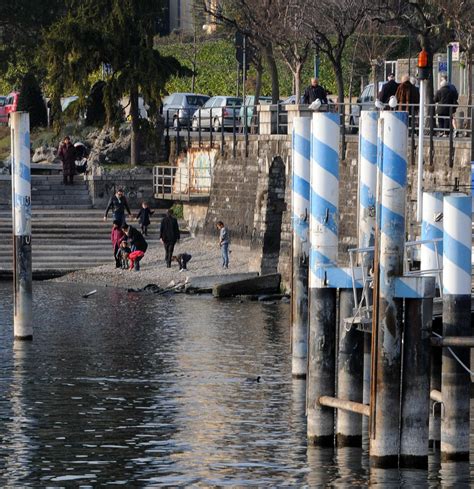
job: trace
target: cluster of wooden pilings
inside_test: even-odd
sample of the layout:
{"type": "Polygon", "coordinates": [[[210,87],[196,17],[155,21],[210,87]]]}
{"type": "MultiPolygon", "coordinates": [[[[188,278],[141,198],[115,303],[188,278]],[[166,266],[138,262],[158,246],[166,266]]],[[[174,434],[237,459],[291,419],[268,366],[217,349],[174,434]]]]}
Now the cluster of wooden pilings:
{"type": "Polygon", "coordinates": [[[366,111],[361,114],[359,144],[359,171],[358,248],[351,251],[351,268],[338,267],[339,219],[339,114],[315,112],[312,117],[295,118],[293,133],[293,283],[292,306],[292,372],[294,377],[306,378],[307,433],[309,443],[320,446],[361,446],[364,434],[368,436],[370,462],[373,467],[427,467],[430,443],[441,448],[441,461],[469,460],[469,409],[470,397],[469,352],[471,328],[471,195],[426,193],[423,198],[422,241],[406,243],[406,204],[408,113],[366,111]],[[404,271],[405,246],[421,245],[421,272],[404,271]],[[442,325],[433,324],[434,298],[442,297],[442,325]]]}

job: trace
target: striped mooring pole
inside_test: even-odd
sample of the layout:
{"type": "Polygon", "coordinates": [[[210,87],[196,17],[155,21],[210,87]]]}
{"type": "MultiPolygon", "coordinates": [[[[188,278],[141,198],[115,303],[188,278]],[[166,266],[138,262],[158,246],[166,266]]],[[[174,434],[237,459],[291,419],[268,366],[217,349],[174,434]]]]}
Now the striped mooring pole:
{"type": "MultiPolygon", "coordinates": [[[[421,236],[421,241],[428,241],[440,238],[435,247],[434,243],[422,243],[421,248],[421,253],[420,270],[425,271],[425,275],[436,276],[436,273],[430,273],[426,271],[437,269],[439,266],[442,270],[443,244],[443,192],[423,192],[423,198],[422,213],[421,236]]],[[[429,417],[429,437],[430,443],[434,446],[440,442],[440,431],[441,427],[440,408],[439,403],[430,400],[431,406],[429,417]]],[[[441,349],[437,348],[431,348],[430,375],[430,389],[433,390],[441,391],[441,349]]],[[[441,334],[441,329],[438,325],[438,320],[433,322],[433,330],[439,329],[438,333],[441,334]]]]}
{"type": "Polygon", "coordinates": [[[321,396],[335,396],[335,352],[336,322],[336,303],[337,289],[327,286],[326,267],[337,265],[338,233],[339,165],[339,115],[334,113],[323,113],[315,112],[312,117],[311,134],[311,180],[310,251],[309,298],[309,333],[307,393],[307,431],[309,443],[321,446],[334,446],[334,409],[320,405],[318,401],[321,396]]]}
{"type": "MultiPolygon", "coordinates": [[[[365,248],[374,246],[375,239],[377,176],[377,130],[379,115],[379,111],[362,111],[359,124],[359,182],[358,193],[359,197],[358,222],[358,248],[365,248]]],[[[371,355],[371,334],[364,334],[363,382],[363,403],[367,405],[370,403],[370,377],[371,355]]],[[[359,256],[361,265],[368,269],[373,267],[373,253],[365,253],[359,256]]],[[[368,429],[368,418],[364,416],[362,420],[362,430],[366,433],[368,429]]]]}
{"type": "Polygon", "coordinates": [[[32,265],[31,242],[31,183],[30,160],[30,133],[29,112],[13,112],[11,116],[12,180],[12,216],[14,259],[13,271],[14,275],[14,339],[19,340],[32,340],[33,336],[32,315],[32,265]]]}
{"type": "MultiPolygon", "coordinates": [[[[471,262],[472,244],[472,197],[461,194],[453,194],[444,197],[443,268],[443,337],[471,335],[471,294],[472,266],[471,262]]],[[[460,361],[469,367],[470,357],[470,349],[451,347],[451,351],[446,347],[442,348],[442,367],[441,390],[443,405],[443,415],[441,419],[441,462],[469,461],[470,403],[470,375],[454,357],[453,352],[460,361]]]]}
{"type": "Polygon", "coordinates": [[[292,286],[292,376],[298,378],[306,378],[307,368],[308,332],[308,277],[309,255],[309,234],[310,196],[310,157],[311,117],[296,117],[293,122],[292,145],[292,212],[293,232],[292,237],[293,241],[292,286]]]}
{"type": "MultiPolygon", "coordinates": [[[[423,192],[421,236],[421,241],[441,240],[436,242],[436,246],[432,243],[422,243],[421,248],[421,259],[420,270],[425,271],[434,270],[439,266],[442,270],[443,243],[443,192],[423,192]]],[[[436,276],[435,272],[431,273],[424,273],[426,275],[436,276]]]]}
{"type": "Polygon", "coordinates": [[[399,429],[400,409],[401,353],[402,329],[402,310],[403,300],[395,297],[395,280],[403,274],[403,258],[405,238],[405,219],[407,164],[408,113],[384,111],[379,118],[381,139],[379,146],[381,171],[378,207],[377,234],[378,245],[375,251],[375,270],[372,355],[373,359],[371,372],[370,461],[373,467],[397,467],[400,447],[400,433],[399,429]]]}

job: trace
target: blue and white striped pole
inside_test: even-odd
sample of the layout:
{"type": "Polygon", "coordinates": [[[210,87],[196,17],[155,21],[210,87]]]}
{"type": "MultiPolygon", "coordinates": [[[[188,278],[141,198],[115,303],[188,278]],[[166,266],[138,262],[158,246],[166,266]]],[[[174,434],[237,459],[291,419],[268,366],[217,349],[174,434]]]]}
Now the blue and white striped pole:
{"type": "MultiPolygon", "coordinates": [[[[358,221],[358,248],[364,248],[374,246],[375,238],[376,212],[377,172],[377,131],[379,115],[379,111],[362,111],[359,121],[359,181],[358,194],[359,198],[358,221]]],[[[371,334],[364,334],[363,384],[363,404],[370,405],[370,379],[371,357],[371,334]]],[[[368,269],[373,266],[373,253],[364,253],[359,256],[361,265],[368,269]]],[[[365,416],[361,419],[363,431],[367,433],[368,420],[365,416]]]]}
{"type": "Polygon", "coordinates": [[[371,420],[370,453],[371,464],[376,467],[397,467],[400,444],[399,420],[400,410],[401,351],[402,329],[402,299],[395,298],[395,278],[403,274],[403,258],[405,238],[405,209],[406,199],[407,163],[408,112],[386,112],[380,115],[381,133],[380,149],[381,153],[381,177],[378,207],[378,248],[376,252],[376,274],[374,294],[374,330],[376,330],[375,357],[371,374],[374,389],[371,401],[371,420]]]}
{"type": "MultiPolygon", "coordinates": [[[[359,211],[358,244],[359,248],[365,248],[374,246],[375,230],[375,217],[377,174],[377,127],[379,116],[379,111],[361,111],[359,127],[359,211]]],[[[371,265],[373,254],[371,255],[364,255],[364,266],[371,265]]]]}
{"type": "Polygon", "coordinates": [[[293,166],[292,177],[292,206],[293,240],[292,299],[292,376],[298,378],[305,378],[307,373],[308,309],[308,276],[309,254],[309,226],[310,204],[310,157],[311,117],[296,117],[293,122],[292,145],[292,160],[293,166]]]}
{"type": "Polygon", "coordinates": [[[29,114],[25,112],[15,112],[11,114],[12,148],[12,215],[14,258],[13,272],[14,276],[14,337],[18,340],[32,340],[33,331],[32,322],[32,270],[31,247],[31,184],[30,161],[30,133],[29,114]]]}
{"type": "MultiPolygon", "coordinates": [[[[424,271],[433,270],[439,267],[442,269],[443,243],[443,192],[423,192],[422,216],[421,237],[421,241],[427,241],[441,239],[436,242],[436,246],[432,243],[423,243],[421,246],[421,259],[420,270],[424,271]]],[[[426,273],[425,275],[435,276],[436,272],[431,273],[426,273]]]]}
{"type": "MultiPolygon", "coordinates": [[[[461,194],[452,194],[444,197],[443,270],[443,337],[456,336],[471,336],[471,297],[472,275],[471,255],[472,245],[472,197],[461,194]]],[[[442,351],[442,369],[441,390],[444,408],[441,424],[441,462],[469,461],[470,405],[470,376],[445,346],[442,351]]],[[[453,351],[466,366],[470,364],[470,349],[451,347],[453,351]]]]}
{"type": "Polygon", "coordinates": [[[323,113],[315,112],[312,117],[311,134],[311,204],[310,227],[310,268],[309,285],[310,289],[309,310],[309,351],[307,393],[307,430],[309,443],[321,446],[333,446],[334,438],[334,409],[320,405],[318,401],[321,396],[334,396],[335,384],[336,289],[327,286],[326,273],[327,266],[337,266],[338,236],[339,161],[339,142],[340,136],[339,115],[334,113],[323,113]]]}

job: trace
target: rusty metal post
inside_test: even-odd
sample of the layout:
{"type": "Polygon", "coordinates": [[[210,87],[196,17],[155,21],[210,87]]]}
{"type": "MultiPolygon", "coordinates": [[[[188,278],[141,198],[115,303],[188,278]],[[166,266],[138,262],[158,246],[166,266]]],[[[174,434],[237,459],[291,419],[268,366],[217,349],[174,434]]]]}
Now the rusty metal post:
{"type": "Polygon", "coordinates": [[[13,271],[14,275],[14,340],[33,340],[32,296],[32,265],[31,242],[31,184],[30,161],[30,129],[29,114],[25,112],[15,112],[11,114],[12,166],[12,214],[14,257],[13,271]]]}
{"type": "Polygon", "coordinates": [[[292,141],[292,210],[293,236],[292,292],[292,377],[306,378],[307,366],[308,332],[308,299],[309,231],[310,196],[310,155],[311,121],[310,117],[299,117],[294,119],[292,141]]]}
{"type": "MultiPolygon", "coordinates": [[[[358,222],[358,248],[366,248],[374,246],[375,238],[375,215],[377,184],[377,130],[379,115],[379,111],[362,111],[359,124],[359,160],[358,193],[359,199],[358,222]]],[[[365,332],[364,337],[363,378],[363,404],[369,404],[370,400],[371,339],[369,334],[365,332]]],[[[373,267],[373,253],[364,253],[360,260],[360,265],[365,267],[367,271],[373,267]]],[[[368,433],[368,420],[365,416],[362,420],[363,433],[368,433]]],[[[366,293],[371,299],[371,290],[366,293]]]]}
{"type": "MultiPolygon", "coordinates": [[[[339,289],[339,329],[337,382],[339,399],[362,404],[363,396],[363,333],[352,327],[347,328],[344,318],[352,316],[354,305],[354,297],[352,289],[339,289]]],[[[337,413],[336,432],[337,447],[362,446],[362,419],[360,415],[346,410],[339,410],[337,413]]]]}
{"type": "MultiPolygon", "coordinates": [[[[471,336],[471,294],[472,266],[471,262],[472,244],[472,197],[461,194],[453,194],[444,197],[443,268],[443,336],[471,336]]],[[[455,347],[444,347],[442,351],[442,369],[441,390],[444,408],[441,423],[441,462],[448,462],[469,460],[470,410],[470,375],[458,361],[469,367],[470,361],[470,349],[455,347]],[[458,358],[454,357],[453,352],[458,358]]]]}
{"type": "MultiPolygon", "coordinates": [[[[431,448],[435,448],[440,446],[441,434],[441,405],[431,402],[429,425],[429,443],[431,448]]],[[[441,391],[441,348],[431,348],[430,375],[430,390],[434,390],[441,391]]],[[[433,321],[432,330],[438,334],[442,334],[442,322],[440,318],[435,318],[433,321]]]]}
{"type": "Polygon", "coordinates": [[[380,149],[381,153],[381,180],[378,205],[379,209],[377,247],[376,251],[377,281],[374,296],[373,328],[374,334],[372,371],[371,422],[370,445],[370,462],[373,467],[397,467],[400,447],[400,390],[401,368],[402,312],[402,299],[395,298],[395,278],[403,274],[403,258],[405,238],[405,213],[407,168],[408,113],[404,112],[385,112],[380,115],[381,133],[380,149]]]}

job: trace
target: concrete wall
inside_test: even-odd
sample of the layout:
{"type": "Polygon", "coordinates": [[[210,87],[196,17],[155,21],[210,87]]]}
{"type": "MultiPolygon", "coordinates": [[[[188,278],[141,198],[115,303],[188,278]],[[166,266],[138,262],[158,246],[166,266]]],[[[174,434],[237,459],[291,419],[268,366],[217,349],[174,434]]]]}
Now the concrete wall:
{"type": "Polygon", "coordinates": [[[153,193],[153,184],[151,170],[149,174],[142,174],[134,176],[133,174],[121,172],[116,175],[112,174],[108,175],[96,176],[88,175],[86,179],[94,208],[105,208],[110,197],[115,193],[117,188],[122,188],[124,191],[132,211],[139,208],[141,204],[145,199],[152,207],[156,205],[156,200],[153,193]]]}

